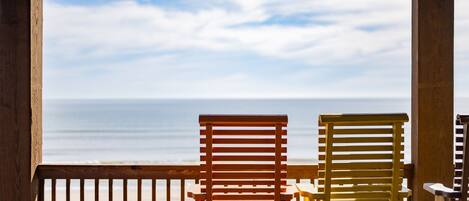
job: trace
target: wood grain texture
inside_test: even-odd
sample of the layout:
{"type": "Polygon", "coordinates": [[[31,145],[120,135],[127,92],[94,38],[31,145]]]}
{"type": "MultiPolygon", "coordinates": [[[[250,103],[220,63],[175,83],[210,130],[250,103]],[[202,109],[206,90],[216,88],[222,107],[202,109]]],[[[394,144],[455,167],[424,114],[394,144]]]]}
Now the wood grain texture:
{"type": "Polygon", "coordinates": [[[2,165],[0,165],[0,200],[30,201],[37,199],[39,181],[35,175],[37,165],[41,162],[42,138],[42,113],[42,32],[42,0],[1,0],[0,5],[0,132],[0,158],[2,158],[2,165]]]}
{"type": "Polygon", "coordinates": [[[341,198],[354,200],[355,199],[388,200],[397,201],[410,195],[405,188],[402,188],[403,175],[406,174],[403,163],[403,123],[408,121],[407,114],[343,114],[341,115],[320,115],[318,119],[321,126],[320,130],[323,130],[319,138],[319,153],[318,186],[316,186],[310,191],[301,191],[300,194],[312,199],[320,197],[327,201],[341,198]],[[336,128],[341,132],[335,132],[336,128]],[[357,186],[350,184],[360,184],[357,186]]]}
{"type": "Polygon", "coordinates": [[[453,45],[454,39],[454,1],[428,0],[412,0],[412,123],[412,162],[415,166],[414,187],[413,192],[414,200],[427,201],[435,199],[431,194],[424,191],[422,187],[425,182],[440,182],[449,186],[453,177],[452,169],[453,139],[453,102],[454,74],[453,63],[454,49],[453,45]]]}
{"type": "MultiPolygon", "coordinates": [[[[101,165],[95,165],[55,164],[43,164],[38,166],[38,176],[42,179],[64,179],[68,178],[79,179],[83,178],[86,179],[107,179],[111,178],[116,179],[168,179],[166,178],[178,179],[195,180],[200,179],[200,165],[186,165],[182,164],[178,165],[101,165]]],[[[287,164],[287,179],[292,179],[303,178],[301,179],[317,178],[318,168],[318,164],[287,164]]],[[[413,164],[405,164],[404,167],[406,178],[413,174],[413,164]]],[[[338,164],[334,164],[333,167],[341,167],[338,164]]],[[[381,167],[385,167],[387,166],[379,165],[381,167]]]]}
{"type": "Polygon", "coordinates": [[[469,163],[469,150],[468,129],[469,122],[462,118],[468,117],[463,115],[458,115],[456,119],[455,145],[456,145],[455,153],[454,182],[452,188],[446,186],[441,183],[437,183],[429,182],[424,184],[423,187],[426,191],[435,196],[435,200],[439,199],[439,197],[444,198],[448,200],[467,200],[468,191],[469,163]],[[458,149],[457,147],[462,147],[462,149],[458,149]]]}

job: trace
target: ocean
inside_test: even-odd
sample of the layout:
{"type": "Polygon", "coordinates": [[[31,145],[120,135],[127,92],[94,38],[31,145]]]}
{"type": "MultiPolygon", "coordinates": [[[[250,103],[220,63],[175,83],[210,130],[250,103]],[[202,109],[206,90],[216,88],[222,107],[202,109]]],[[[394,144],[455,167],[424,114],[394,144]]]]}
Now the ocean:
{"type": "MultiPolygon", "coordinates": [[[[131,163],[136,162],[165,164],[198,162],[199,153],[198,114],[287,114],[289,118],[288,131],[288,162],[313,163],[317,161],[317,116],[322,113],[406,113],[410,114],[410,99],[260,99],[256,100],[246,99],[199,99],[193,100],[183,99],[175,100],[171,99],[113,100],[44,100],[44,108],[43,163],[131,163]]],[[[457,99],[455,105],[455,113],[469,113],[469,99],[457,99]]],[[[405,161],[410,161],[410,122],[405,127],[405,161]]]]}

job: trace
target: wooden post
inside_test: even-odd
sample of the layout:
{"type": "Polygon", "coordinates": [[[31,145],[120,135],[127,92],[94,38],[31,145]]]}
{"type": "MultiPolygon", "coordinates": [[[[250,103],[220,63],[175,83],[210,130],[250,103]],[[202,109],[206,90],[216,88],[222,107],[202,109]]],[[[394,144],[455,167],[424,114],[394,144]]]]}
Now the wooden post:
{"type": "Polygon", "coordinates": [[[42,53],[42,0],[0,0],[0,7],[0,162],[0,200],[17,201],[28,201],[36,199],[38,190],[39,182],[35,174],[36,167],[41,162],[42,152],[42,53]]]}
{"type": "Polygon", "coordinates": [[[412,162],[415,166],[413,200],[428,201],[435,199],[432,195],[424,191],[422,187],[424,182],[440,182],[452,187],[453,169],[452,161],[453,155],[453,115],[453,37],[454,15],[454,0],[412,0],[412,116],[412,162]]]}

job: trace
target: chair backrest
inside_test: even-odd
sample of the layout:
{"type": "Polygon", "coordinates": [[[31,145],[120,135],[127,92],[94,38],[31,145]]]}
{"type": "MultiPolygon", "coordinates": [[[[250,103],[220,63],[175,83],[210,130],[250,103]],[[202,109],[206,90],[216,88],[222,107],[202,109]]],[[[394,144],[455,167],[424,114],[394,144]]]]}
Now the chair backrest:
{"type": "Polygon", "coordinates": [[[200,156],[201,164],[201,191],[206,194],[206,200],[280,200],[281,193],[285,192],[287,151],[286,147],[287,141],[286,137],[287,131],[283,129],[287,126],[288,119],[286,115],[200,115],[199,118],[201,140],[200,156]]]}
{"type": "Polygon", "coordinates": [[[469,115],[457,115],[456,120],[455,146],[455,159],[454,157],[455,164],[454,183],[453,188],[457,191],[461,191],[461,200],[467,200],[468,194],[468,188],[469,166],[469,139],[467,139],[468,131],[469,119],[469,115]]]}
{"type": "Polygon", "coordinates": [[[409,120],[407,114],[336,114],[330,115],[326,114],[319,116],[319,155],[318,188],[319,192],[323,192],[326,200],[344,199],[351,200],[357,199],[384,200],[398,200],[398,194],[402,187],[403,166],[403,152],[404,148],[403,143],[403,124],[409,120]]]}

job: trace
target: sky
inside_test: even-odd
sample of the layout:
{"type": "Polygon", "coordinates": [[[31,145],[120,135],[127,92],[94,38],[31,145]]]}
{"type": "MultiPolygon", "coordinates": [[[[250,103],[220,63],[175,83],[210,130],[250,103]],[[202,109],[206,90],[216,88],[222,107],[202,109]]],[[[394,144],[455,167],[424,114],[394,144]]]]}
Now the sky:
{"type": "MultiPolygon", "coordinates": [[[[63,98],[72,99],[86,98],[90,99],[113,98],[364,98],[409,97],[411,80],[411,6],[409,0],[259,0],[44,0],[44,98],[49,99],[63,98]]],[[[460,97],[469,97],[469,91],[462,86],[469,86],[469,79],[465,78],[469,73],[469,11],[469,1],[455,0],[455,96],[460,97]]]]}

